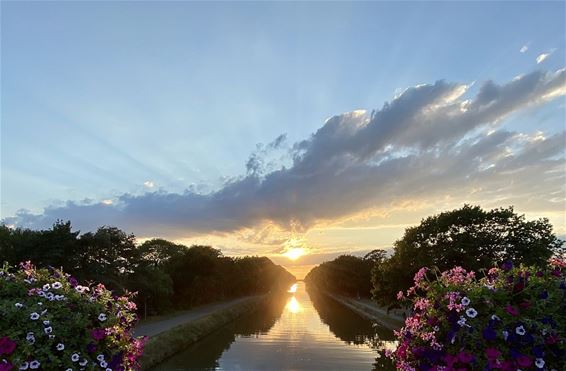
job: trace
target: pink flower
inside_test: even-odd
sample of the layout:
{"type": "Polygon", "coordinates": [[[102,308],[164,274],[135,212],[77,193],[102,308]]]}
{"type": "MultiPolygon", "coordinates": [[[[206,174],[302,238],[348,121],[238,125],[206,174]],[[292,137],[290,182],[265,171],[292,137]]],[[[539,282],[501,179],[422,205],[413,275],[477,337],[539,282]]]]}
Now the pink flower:
{"type": "Polygon", "coordinates": [[[501,354],[501,352],[495,348],[487,348],[485,352],[488,359],[494,359],[498,358],[501,354]]]}
{"type": "Polygon", "coordinates": [[[0,362],[0,371],[8,371],[12,370],[13,366],[10,362],[0,362]]]}
{"type": "Polygon", "coordinates": [[[429,270],[427,269],[429,268],[423,267],[415,274],[414,279],[415,284],[417,284],[421,281],[426,277],[426,272],[429,270]]]}
{"type": "Polygon", "coordinates": [[[467,364],[471,363],[473,361],[474,357],[471,353],[465,352],[463,351],[458,354],[458,358],[460,362],[467,364]]]}
{"type": "Polygon", "coordinates": [[[402,300],[404,299],[404,295],[403,291],[399,291],[397,294],[397,300],[402,300]]]}
{"type": "Polygon", "coordinates": [[[513,316],[518,316],[519,314],[519,313],[518,309],[511,305],[507,305],[505,309],[507,312],[513,316]]]}
{"type": "Polygon", "coordinates": [[[106,333],[105,329],[104,329],[98,328],[100,329],[95,329],[91,331],[91,335],[94,339],[98,341],[104,339],[105,335],[106,337],[106,333]]]}
{"type": "Polygon", "coordinates": [[[531,366],[532,364],[532,360],[528,357],[524,355],[522,355],[517,358],[517,363],[520,367],[527,368],[531,366]]]}
{"type": "Polygon", "coordinates": [[[13,341],[8,337],[4,337],[0,338],[0,355],[3,354],[12,354],[15,349],[17,345],[17,343],[13,341]]]}

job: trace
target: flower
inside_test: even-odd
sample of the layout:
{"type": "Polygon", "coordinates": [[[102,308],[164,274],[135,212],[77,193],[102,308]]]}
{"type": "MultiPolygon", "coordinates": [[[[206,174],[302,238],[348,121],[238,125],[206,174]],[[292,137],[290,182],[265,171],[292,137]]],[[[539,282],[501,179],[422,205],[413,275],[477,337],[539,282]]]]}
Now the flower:
{"type": "Polygon", "coordinates": [[[466,311],[466,315],[471,318],[475,318],[477,316],[478,312],[473,308],[468,308],[466,311]]]}
{"type": "Polygon", "coordinates": [[[79,354],[77,353],[73,353],[71,357],[71,359],[73,362],[77,362],[80,358],[79,354]]]}
{"type": "Polygon", "coordinates": [[[518,366],[526,368],[530,367],[532,364],[532,360],[528,357],[524,355],[521,355],[516,359],[518,366]]]}
{"type": "Polygon", "coordinates": [[[59,351],[61,351],[65,349],[65,347],[63,343],[59,343],[56,345],[56,349],[59,351]]]}
{"type": "Polygon", "coordinates": [[[105,358],[103,354],[100,354],[96,357],[99,362],[104,361],[105,358]]]}
{"type": "Polygon", "coordinates": [[[98,320],[102,322],[106,321],[107,317],[106,314],[102,313],[101,312],[98,316],[98,320]]]}
{"type": "Polygon", "coordinates": [[[19,309],[23,307],[23,304],[22,304],[18,302],[19,303],[15,303],[15,307],[19,309]]]}
{"type": "Polygon", "coordinates": [[[38,369],[40,367],[41,363],[39,361],[35,360],[33,361],[31,361],[29,365],[30,369],[38,369]]]}
{"type": "Polygon", "coordinates": [[[494,359],[498,358],[501,354],[501,353],[498,349],[490,347],[491,348],[487,348],[485,352],[488,359],[494,359]]]}
{"type": "Polygon", "coordinates": [[[62,283],[60,282],[53,282],[55,283],[51,284],[51,287],[54,289],[60,289],[62,287],[62,283]]]}
{"type": "Polygon", "coordinates": [[[108,364],[106,363],[108,362],[102,361],[99,363],[102,368],[106,368],[108,364]]]}
{"type": "Polygon", "coordinates": [[[45,327],[44,330],[45,334],[49,334],[52,333],[52,328],[50,325],[49,327],[45,327]]]}
{"type": "Polygon", "coordinates": [[[87,365],[88,364],[88,360],[87,359],[83,359],[80,363],[79,361],[79,365],[83,367],[87,365]]]}
{"type": "Polygon", "coordinates": [[[517,334],[522,336],[525,335],[526,331],[524,327],[522,326],[524,325],[519,325],[521,326],[516,327],[515,331],[516,333],[517,334]]]}
{"type": "Polygon", "coordinates": [[[17,343],[13,341],[12,341],[9,337],[5,336],[1,338],[0,339],[0,355],[5,354],[9,355],[12,354],[15,349],[17,345],[17,343]]]}
{"type": "Polygon", "coordinates": [[[44,284],[42,288],[44,292],[45,291],[47,291],[52,287],[48,284],[44,284]]]}
{"type": "Polygon", "coordinates": [[[545,364],[545,363],[544,359],[540,358],[536,358],[535,362],[535,366],[538,368],[543,368],[545,364]]]}
{"type": "Polygon", "coordinates": [[[508,260],[504,262],[501,267],[502,269],[502,270],[506,271],[506,272],[511,270],[513,268],[513,264],[512,261],[508,260]]]}
{"type": "Polygon", "coordinates": [[[31,320],[35,320],[39,319],[40,315],[38,313],[34,312],[30,314],[30,318],[31,320]]]}
{"type": "Polygon", "coordinates": [[[106,335],[106,333],[104,329],[95,329],[91,331],[91,336],[96,340],[102,340],[106,335]]]}
{"type": "Polygon", "coordinates": [[[505,308],[506,311],[513,316],[517,316],[519,315],[519,311],[513,306],[511,305],[507,305],[505,308]]]}
{"type": "Polygon", "coordinates": [[[465,306],[469,305],[470,303],[470,299],[467,297],[463,297],[461,301],[461,304],[465,306]]]}
{"type": "Polygon", "coordinates": [[[25,361],[27,362],[24,362],[20,365],[19,370],[27,370],[29,367],[29,362],[25,361]]]}

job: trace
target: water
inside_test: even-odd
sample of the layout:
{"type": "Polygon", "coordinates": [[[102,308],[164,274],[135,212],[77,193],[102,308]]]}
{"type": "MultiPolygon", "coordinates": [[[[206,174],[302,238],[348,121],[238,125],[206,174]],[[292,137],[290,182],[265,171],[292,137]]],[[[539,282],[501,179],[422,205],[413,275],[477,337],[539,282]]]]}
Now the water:
{"type": "Polygon", "coordinates": [[[344,370],[393,370],[392,365],[382,357],[384,349],[394,347],[393,335],[391,331],[375,325],[327,297],[313,290],[307,291],[303,282],[298,282],[295,287],[295,292],[275,297],[260,310],[239,319],[210,335],[158,366],[155,370],[344,370]]]}

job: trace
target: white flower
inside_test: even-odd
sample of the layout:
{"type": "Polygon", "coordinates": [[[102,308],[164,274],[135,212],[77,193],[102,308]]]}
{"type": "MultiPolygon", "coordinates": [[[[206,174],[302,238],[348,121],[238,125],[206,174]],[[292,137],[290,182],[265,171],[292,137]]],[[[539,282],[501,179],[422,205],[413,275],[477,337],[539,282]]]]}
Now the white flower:
{"type": "Polygon", "coordinates": [[[46,298],[50,301],[56,300],[55,299],[55,295],[53,293],[49,292],[48,294],[47,292],[46,298]]]}
{"type": "Polygon", "coordinates": [[[43,324],[46,326],[50,325],[50,321],[49,320],[45,320],[44,319],[43,324]]]}
{"type": "Polygon", "coordinates": [[[55,335],[51,334],[49,334],[48,337],[50,339],[54,339],[55,337],[55,335]]]}
{"type": "Polygon", "coordinates": [[[79,354],[75,353],[73,353],[71,357],[71,359],[73,362],[77,362],[78,361],[80,357],[79,354]]]}
{"type": "Polygon", "coordinates": [[[500,317],[496,316],[498,315],[493,314],[491,317],[492,320],[497,321],[501,321],[500,317]]]}
{"type": "Polygon", "coordinates": [[[21,364],[19,368],[19,370],[27,370],[29,367],[29,362],[25,362],[21,364]]]}
{"type": "Polygon", "coordinates": [[[15,303],[15,307],[18,308],[18,309],[23,307],[23,304],[22,304],[18,302],[19,303],[15,303]]]}
{"type": "Polygon", "coordinates": [[[42,302],[38,302],[37,304],[38,306],[42,306],[44,304],[42,302]]]}
{"type": "Polygon", "coordinates": [[[50,289],[50,285],[48,284],[44,284],[43,286],[43,290],[46,291],[48,291],[50,289]]]}
{"type": "Polygon", "coordinates": [[[46,295],[44,291],[38,291],[37,295],[41,297],[45,297],[46,295]]]}
{"type": "Polygon", "coordinates": [[[516,328],[516,334],[521,335],[521,336],[525,334],[526,332],[526,331],[522,325],[517,327],[516,328]]]}
{"type": "Polygon", "coordinates": [[[38,369],[40,366],[40,362],[36,360],[35,360],[31,362],[30,363],[30,369],[38,369]]]}
{"type": "Polygon", "coordinates": [[[461,304],[465,306],[469,305],[470,303],[470,299],[467,297],[463,297],[461,300],[461,304]]]}
{"type": "Polygon", "coordinates": [[[104,361],[105,358],[103,354],[99,354],[97,357],[97,359],[99,362],[104,361]]]}
{"type": "Polygon", "coordinates": [[[504,330],[503,329],[502,334],[503,336],[505,341],[506,341],[509,335],[508,331],[504,330]]]}
{"type": "Polygon", "coordinates": [[[73,371],[73,369],[72,368],[68,368],[64,371],[73,371]]]}
{"type": "Polygon", "coordinates": [[[59,343],[56,345],[56,349],[59,351],[61,351],[65,349],[65,347],[63,343],[59,343]]]}
{"type": "Polygon", "coordinates": [[[38,313],[34,312],[30,314],[30,318],[31,320],[35,320],[39,319],[40,315],[38,313]]]}
{"type": "Polygon", "coordinates": [[[60,289],[62,286],[63,285],[59,282],[55,282],[50,286],[54,289],[60,289]]]}
{"type": "Polygon", "coordinates": [[[535,363],[536,367],[539,368],[543,368],[545,364],[545,363],[544,359],[540,358],[536,358],[535,363]]]}
{"type": "Polygon", "coordinates": [[[98,320],[102,322],[105,321],[106,321],[107,317],[106,314],[102,313],[100,313],[98,317],[98,320]]]}
{"type": "Polygon", "coordinates": [[[478,313],[477,312],[474,308],[468,308],[466,311],[466,315],[471,318],[475,318],[476,317],[478,313]]]}
{"type": "Polygon", "coordinates": [[[79,365],[84,367],[85,366],[88,364],[88,360],[87,359],[83,359],[80,363],[79,361],[79,365]]]}
{"type": "Polygon", "coordinates": [[[44,331],[46,334],[50,334],[52,331],[52,327],[50,326],[45,328],[44,327],[44,331]]]}
{"type": "Polygon", "coordinates": [[[102,361],[101,360],[100,365],[102,368],[106,368],[108,364],[106,363],[108,362],[102,361]]]}
{"type": "Polygon", "coordinates": [[[63,295],[56,295],[55,298],[55,300],[59,301],[64,300],[65,296],[63,295]]]}
{"type": "Polygon", "coordinates": [[[462,326],[466,325],[466,318],[462,317],[460,317],[460,318],[457,323],[458,323],[458,325],[462,326]]]}
{"type": "Polygon", "coordinates": [[[544,335],[547,335],[547,329],[545,328],[543,328],[541,332],[543,336],[544,335]]]}

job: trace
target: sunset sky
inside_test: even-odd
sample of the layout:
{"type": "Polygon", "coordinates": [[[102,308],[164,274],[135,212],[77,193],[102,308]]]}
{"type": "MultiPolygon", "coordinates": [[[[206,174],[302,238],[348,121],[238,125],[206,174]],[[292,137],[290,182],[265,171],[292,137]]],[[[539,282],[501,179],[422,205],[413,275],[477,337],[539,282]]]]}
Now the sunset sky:
{"type": "Polygon", "coordinates": [[[142,2],[60,2],[1,2],[1,217],[6,225],[48,229],[56,219],[71,220],[76,230],[89,231],[103,225],[115,225],[141,238],[161,237],[188,244],[210,244],[228,255],[266,254],[301,278],[312,265],[344,253],[361,254],[375,248],[389,248],[408,226],[418,224],[421,218],[470,203],[487,208],[513,206],[529,218],[548,217],[561,237],[566,235],[566,11],[564,2],[236,3],[142,2]],[[285,256],[305,254],[294,261],[285,256]]]}

